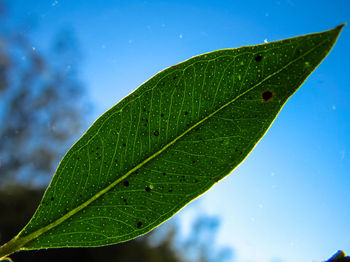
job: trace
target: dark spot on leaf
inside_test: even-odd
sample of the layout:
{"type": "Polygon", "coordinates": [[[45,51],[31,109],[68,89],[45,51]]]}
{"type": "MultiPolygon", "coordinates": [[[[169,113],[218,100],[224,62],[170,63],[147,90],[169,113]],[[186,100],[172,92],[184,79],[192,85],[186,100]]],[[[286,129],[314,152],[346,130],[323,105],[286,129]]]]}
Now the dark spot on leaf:
{"type": "Polygon", "coordinates": [[[123,198],[123,200],[126,206],[127,205],[128,205],[127,199],[123,198]]]}
{"type": "Polygon", "coordinates": [[[117,163],[119,161],[116,159],[114,159],[114,162],[117,163]]]}
{"type": "Polygon", "coordinates": [[[146,188],[145,186],[145,191],[148,192],[152,191],[151,190],[151,189],[148,185],[146,188]]]}
{"type": "Polygon", "coordinates": [[[174,76],[173,79],[175,80],[177,77],[178,76],[174,76]]]}
{"type": "Polygon", "coordinates": [[[266,102],[270,101],[273,97],[273,92],[266,90],[268,91],[264,91],[262,94],[262,98],[264,102],[266,102]]]}
{"type": "Polygon", "coordinates": [[[137,224],[137,228],[141,228],[142,226],[142,222],[139,221],[137,224]]]}
{"type": "Polygon", "coordinates": [[[159,136],[159,131],[157,130],[155,130],[154,133],[155,136],[159,136]]]}
{"type": "Polygon", "coordinates": [[[164,114],[162,112],[160,116],[163,118],[164,116],[164,114]]]}
{"type": "Polygon", "coordinates": [[[124,147],[126,147],[126,144],[124,143],[121,145],[124,147]]]}
{"type": "Polygon", "coordinates": [[[194,182],[197,183],[198,181],[198,179],[195,179],[194,182]]]}
{"type": "Polygon", "coordinates": [[[174,191],[171,189],[168,190],[169,194],[170,193],[174,191]]]}
{"type": "Polygon", "coordinates": [[[147,127],[148,125],[149,124],[145,123],[144,126],[147,127]]]}
{"type": "Polygon", "coordinates": [[[161,174],[164,176],[166,176],[166,173],[164,172],[161,174]]]}
{"type": "Polygon", "coordinates": [[[124,181],[123,184],[124,186],[128,187],[129,186],[129,182],[128,181],[124,181]]]}
{"type": "Polygon", "coordinates": [[[140,172],[137,170],[133,172],[135,173],[133,174],[138,174],[140,172]]]}
{"type": "Polygon", "coordinates": [[[259,62],[262,61],[262,57],[263,59],[262,55],[258,55],[255,57],[255,61],[259,62]]]}
{"type": "Polygon", "coordinates": [[[193,165],[195,162],[196,164],[196,160],[192,160],[193,165]]]}
{"type": "Polygon", "coordinates": [[[186,111],[185,110],[184,115],[188,115],[189,113],[190,112],[186,111]]]}
{"type": "Polygon", "coordinates": [[[53,201],[54,199],[54,197],[51,197],[50,200],[53,201]]]}
{"type": "Polygon", "coordinates": [[[143,108],[143,112],[146,112],[146,110],[147,109],[143,108]]]}

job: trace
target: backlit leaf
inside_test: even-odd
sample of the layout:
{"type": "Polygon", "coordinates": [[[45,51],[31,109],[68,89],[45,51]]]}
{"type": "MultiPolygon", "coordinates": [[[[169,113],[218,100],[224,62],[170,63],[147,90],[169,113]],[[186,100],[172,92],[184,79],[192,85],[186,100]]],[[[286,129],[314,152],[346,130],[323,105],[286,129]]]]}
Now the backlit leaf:
{"type": "Polygon", "coordinates": [[[198,56],[160,72],[100,117],[64,156],[33,218],[16,238],[0,249],[0,256],[22,249],[39,249],[43,248],[104,246],[129,240],[144,234],[169,218],[189,202],[202,194],[233,170],[249,153],[265,133],[284,104],[328,53],[334,44],[342,28],[340,26],[331,30],[261,45],[216,51],[198,56]]]}

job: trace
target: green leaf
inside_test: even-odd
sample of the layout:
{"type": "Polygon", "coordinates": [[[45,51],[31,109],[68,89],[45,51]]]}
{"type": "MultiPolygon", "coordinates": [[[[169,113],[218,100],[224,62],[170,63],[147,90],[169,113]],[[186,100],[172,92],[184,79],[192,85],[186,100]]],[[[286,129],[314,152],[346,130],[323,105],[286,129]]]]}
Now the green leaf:
{"type": "Polygon", "coordinates": [[[18,250],[66,247],[92,247],[114,244],[132,239],[146,233],[172,216],[189,202],[205,192],[217,182],[229,174],[249,153],[265,133],[288,98],[294,93],[328,53],[334,44],[343,26],[342,25],[331,30],[261,45],[216,51],[195,57],[160,72],[100,117],[64,156],[34,216],[18,236],[0,249],[0,257],[18,250]]]}

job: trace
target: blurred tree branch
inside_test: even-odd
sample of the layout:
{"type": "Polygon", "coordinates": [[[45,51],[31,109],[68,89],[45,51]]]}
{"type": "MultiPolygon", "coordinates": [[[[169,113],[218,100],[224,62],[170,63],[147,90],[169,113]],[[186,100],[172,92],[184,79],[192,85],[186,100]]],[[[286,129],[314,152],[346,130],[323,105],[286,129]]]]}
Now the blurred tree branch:
{"type": "Polygon", "coordinates": [[[0,63],[0,183],[2,187],[10,183],[33,183],[44,186],[51,179],[47,176],[52,174],[60,159],[72,143],[82,132],[82,128],[86,121],[86,112],[87,104],[84,89],[77,76],[77,65],[80,59],[74,36],[71,31],[62,31],[56,38],[51,52],[40,51],[32,45],[27,32],[13,28],[8,21],[4,3],[0,2],[0,63]]]}

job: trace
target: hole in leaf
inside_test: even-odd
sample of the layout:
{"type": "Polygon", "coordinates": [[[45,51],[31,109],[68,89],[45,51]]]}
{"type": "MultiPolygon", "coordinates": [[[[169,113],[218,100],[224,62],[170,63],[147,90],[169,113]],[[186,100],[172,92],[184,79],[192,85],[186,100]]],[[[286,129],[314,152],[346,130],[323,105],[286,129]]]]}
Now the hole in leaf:
{"type": "Polygon", "coordinates": [[[274,93],[273,95],[273,92],[266,90],[268,91],[264,91],[262,94],[262,98],[264,102],[266,102],[270,101],[273,97],[274,93]]]}

